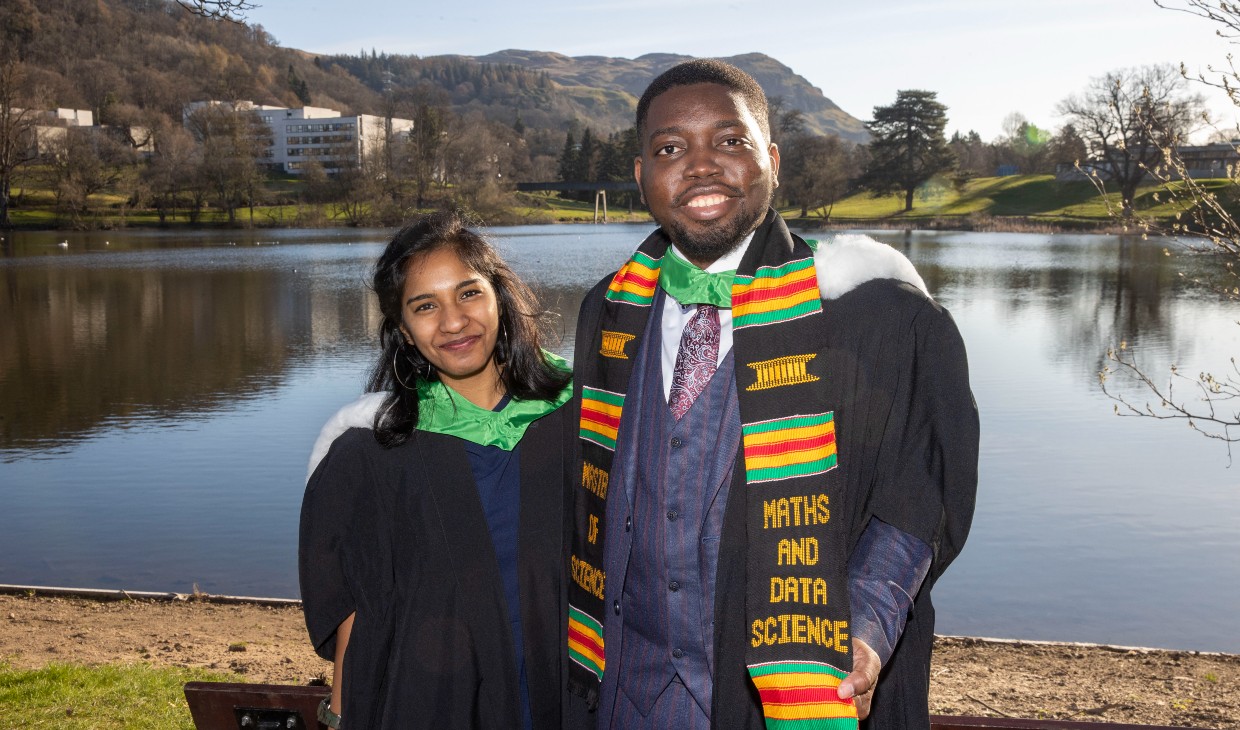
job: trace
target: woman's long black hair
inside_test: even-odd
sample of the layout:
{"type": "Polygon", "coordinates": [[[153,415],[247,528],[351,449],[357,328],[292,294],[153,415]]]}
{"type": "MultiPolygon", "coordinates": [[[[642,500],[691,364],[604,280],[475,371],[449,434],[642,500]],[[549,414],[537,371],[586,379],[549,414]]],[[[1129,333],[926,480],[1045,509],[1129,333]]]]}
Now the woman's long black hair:
{"type": "Polygon", "coordinates": [[[418,257],[441,248],[451,249],[467,267],[488,280],[497,295],[500,325],[494,356],[500,369],[500,378],[508,394],[520,399],[553,399],[571,379],[571,374],[554,367],[543,356],[541,324],[545,314],[531,289],[512,271],[489,242],[467,226],[461,214],[443,211],[421,217],[398,231],[374,266],[372,287],[377,296],[382,318],[379,331],[381,352],[371,371],[367,391],[390,393],[374,418],[375,439],[388,448],[404,443],[412,434],[418,421],[417,383],[438,378],[435,368],[401,333],[404,287],[409,267],[419,265],[418,257]]]}

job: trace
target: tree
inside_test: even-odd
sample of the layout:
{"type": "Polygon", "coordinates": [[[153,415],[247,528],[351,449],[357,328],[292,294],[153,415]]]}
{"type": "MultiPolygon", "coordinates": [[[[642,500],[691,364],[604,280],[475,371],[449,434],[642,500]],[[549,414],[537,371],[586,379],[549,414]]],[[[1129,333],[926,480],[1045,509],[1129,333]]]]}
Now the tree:
{"type": "Polygon", "coordinates": [[[971,130],[966,134],[962,134],[958,131],[954,133],[948,145],[956,161],[955,179],[966,181],[971,178],[993,175],[996,166],[993,146],[986,143],[975,130],[971,130]]]}
{"type": "MultiPolygon", "coordinates": [[[[609,136],[606,142],[601,143],[597,175],[597,180],[611,182],[631,182],[633,178],[633,160],[641,153],[636,127],[634,126],[609,136]]],[[[639,197],[636,192],[608,193],[613,206],[627,206],[631,212],[639,197]]]]}
{"type": "Polygon", "coordinates": [[[557,174],[560,181],[574,181],[574,176],[577,165],[578,150],[573,132],[570,128],[566,134],[564,146],[559,159],[557,174]]]}
{"type": "Polygon", "coordinates": [[[166,123],[154,133],[154,152],[143,172],[143,178],[152,195],[152,200],[161,223],[165,222],[170,211],[174,221],[181,195],[194,187],[197,172],[201,166],[201,147],[182,126],[166,123]]]}
{"type": "MultiPolygon", "coordinates": [[[[1229,373],[1198,372],[1195,376],[1173,365],[1165,379],[1141,368],[1132,349],[1124,341],[1106,351],[1106,362],[1099,374],[1102,391],[1116,401],[1116,414],[1182,421],[1203,435],[1230,444],[1240,441],[1240,367],[1233,356],[1229,373]],[[1142,403],[1133,400],[1119,381],[1122,376],[1152,397],[1142,403]]],[[[1146,166],[1152,177],[1165,185],[1156,195],[1185,211],[1169,228],[1152,221],[1135,219],[1144,232],[1172,235],[1182,242],[1186,253],[1212,255],[1219,264],[1217,281],[1203,284],[1221,298],[1240,304],[1240,223],[1233,214],[1234,202],[1240,189],[1240,178],[1234,170],[1223,188],[1207,188],[1187,175],[1187,170],[1175,151],[1176,136],[1167,134],[1156,138],[1163,146],[1157,150],[1162,159],[1146,166]]],[[[1214,23],[1216,34],[1235,43],[1240,36],[1240,5],[1212,0],[1182,0],[1177,3],[1154,0],[1159,7],[1194,14],[1214,23]]],[[[1197,76],[1195,81],[1209,88],[1222,89],[1240,109],[1240,73],[1227,57],[1227,66],[1197,76]]],[[[1201,101],[1184,93],[1173,79],[1162,78],[1163,86],[1179,90],[1173,100],[1199,107],[1201,101]]],[[[1125,222],[1134,221],[1130,207],[1122,212],[1125,222]]],[[[1148,104],[1158,97],[1151,91],[1148,104]]],[[[1163,251],[1173,256],[1172,247],[1163,251]]]]}
{"type": "Polygon", "coordinates": [[[1178,147],[1204,113],[1204,102],[1201,95],[1187,93],[1185,77],[1172,65],[1154,65],[1120,69],[1092,79],[1083,93],[1068,97],[1059,104],[1058,110],[1084,139],[1091,157],[1088,169],[1103,179],[1114,182],[1119,189],[1124,216],[1131,216],[1133,200],[1140,182],[1164,162],[1164,151],[1178,147]]]}
{"type": "Polygon", "coordinates": [[[227,213],[230,224],[236,222],[236,209],[247,203],[252,207],[262,172],[258,164],[268,146],[269,129],[253,111],[237,109],[225,104],[215,104],[195,110],[189,117],[186,124],[203,146],[201,174],[214,195],[217,204],[227,213]]]}
{"type": "Polygon", "coordinates": [[[8,227],[12,184],[19,169],[34,162],[38,157],[37,143],[35,138],[38,115],[27,97],[23,108],[17,105],[22,102],[25,74],[21,63],[11,58],[0,61],[0,228],[8,227]]]}
{"type": "Polygon", "coordinates": [[[1074,166],[1085,161],[1088,154],[1088,146],[1072,124],[1065,124],[1050,141],[1049,160],[1053,168],[1057,169],[1061,166],[1074,166]]]}
{"type": "Polygon", "coordinates": [[[81,225],[83,215],[89,212],[88,200],[90,196],[116,185],[135,163],[137,157],[129,146],[94,128],[66,128],[49,143],[50,154],[46,155],[46,164],[42,165],[44,182],[54,193],[58,208],[71,216],[74,226],[81,225]]]}
{"type": "Polygon", "coordinates": [[[792,108],[787,108],[786,100],[781,96],[773,96],[768,99],[768,123],[772,142],[781,146],[785,141],[804,135],[806,131],[806,122],[804,113],[800,109],[792,108]]]}
{"type": "Polygon", "coordinates": [[[246,0],[177,0],[178,4],[193,14],[215,20],[226,20],[239,23],[244,21],[246,12],[259,6],[246,0]]]}
{"type": "Polygon", "coordinates": [[[412,111],[413,127],[398,146],[401,171],[415,183],[415,207],[420,209],[424,207],[431,186],[437,176],[442,176],[444,165],[443,153],[446,142],[447,131],[452,115],[448,108],[447,94],[441,90],[419,88],[408,97],[408,104],[412,111]]]}
{"type": "Polygon", "coordinates": [[[944,135],[947,107],[937,100],[937,93],[923,90],[900,90],[893,105],[874,107],[874,119],[865,125],[873,138],[869,146],[870,161],[861,178],[861,185],[878,196],[903,191],[905,199],[904,211],[912,211],[916,189],[939,173],[951,168],[954,161],[944,135]]]}
{"type": "Polygon", "coordinates": [[[528,167],[528,155],[522,146],[520,139],[509,125],[496,121],[487,121],[479,111],[454,118],[445,152],[446,174],[453,184],[452,201],[454,205],[493,221],[504,214],[513,203],[511,184],[515,176],[528,167]]]}
{"type": "Polygon", "coordinates": [[[802,135],[790,141],[788,153],[781,157],[783,163],[780,171],[781,189],[789,201],[800,206],[802,219],[812,212],[820,214],[824,221],[829,220],[834,204],[848,193],[852,183],[859,173],[859,166],[852,147],[835,135],[822,136],[802,135]]]}
{"type": "Polygon", "coordinates": [[[996,143],[997,152],[1002,164],[1012,165],[1021,174],[1036,174],[1048,172],[1051,135],[1027,120],[1021,113],[1015,111],[1003,120],[1004,137],[996,143]]]}

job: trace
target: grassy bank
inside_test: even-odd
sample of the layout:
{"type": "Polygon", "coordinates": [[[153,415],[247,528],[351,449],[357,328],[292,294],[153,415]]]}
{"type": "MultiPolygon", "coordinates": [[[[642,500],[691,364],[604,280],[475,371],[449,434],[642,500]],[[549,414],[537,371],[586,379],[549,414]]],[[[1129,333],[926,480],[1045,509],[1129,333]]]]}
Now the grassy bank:
{"type": "MultiPolygon", "coordinates": [[[[389,205],[380,211],[375,204],[309,203],[299,201],[299,182],[280,179],[269,182],[276,188],[263,197],[277,202],[235,209],[231,222],[225,210],[206,206],[191,217],[188,208],[167,209],[162,219],[156,209],[130,206],[128,198],[114,193],[100,193],[90,196],[87,210],[74,215],[60,210],[51,191],[35,188],[14,188],[9,218],[13,228],[33,230],[91,230],[129,228],[197,229],[206,228],[324,228],[353,226],[362,221],[375,225],[394,225],[416,213],[452,205],[450,192],[431,197],[425,209],[394,209],[389,205]]],[[[475,211],[482,219],[493,225],[544,224],[563,222],[591,222],[595,219],[594,203],[564,199],[552,194],[515,192],[501,205],[475,211]]],[[[607,212],[608,222],[649,221],[645,210],[629,211],[627,207],[610,206],[607,212]]]]}
{"type": "MultiPolygon", "coordinates": [[[[916,195],[913,211],[903,212],[903,195],[875,197],[867,193],[856,193],[836,203],[831,210],[812,210],[802,220],[799,208],[783,209],[784,216],[806,226],[828,224],[847,227],[901,227],[987,230],[1103,230],[1117,226],[1112,212],[1120,207],[1119,193],[1110,191],[1104,196],[1087,180],[1060,182],[1048,174],[973,179],[959,189],[949,184],[928,184],[916,195]]],[[[336,203],[297,203],[301,193],[299,180],[271,180],[272,190],[264,197],[282,202],[238,209],[231,223],[223,210],[205,207],[192,222],[187,210],[168,211],[163,221],[154,209],[131,208],[123,196],[103,192],[90,197],[88,212],[73,217],[57,210],[54,197],[48,190],[14,189],[16,204],[10,214],[14,227],[37,229],[105,229],[129,227],[196,228],[211,227],[340,227],[352,225],[372,211],[336,203]]],[[[497,225],[594,221],[594,202],[568,200],[549,193],[513,193],[489,210],[476,211],[484,220],[497,225]]],[[[1139,190],[1134,206],[1139,216],[1168,224],[1180,211],[1160,185],[1149,184],[1139,190]]],[[[608,211],[609,222],[649,221],[646,212],[613,206],[608,211]]],[[[1204,181],[1206,189],[1224,193],[1228,180],[1204,181]]],[[[399,210],[391,224],[417,211],[399,210]]],[[[428,201],[429,206],[442,207],[450,198],[428,201]]]]}
{"type": "Polygon", "coordinates": [[[0,663],[0,727],[27,728],[34,730],[85,730],[106,727],[115,727],[139,730],[194,729],[182,688],[187,681],[238,681],[236,677],[198,669],[153,667],[145,664],[88,666],[69,664],[51,664],[41,668],[22,670],[0,663]]]}
{"type": "MultiPolygon", "coordinates": [[[[1121,207],[1119,193],[1109,189],[1105,197],[1087,179],[1061,182],[1049,175],[1022,175],[974,179],[958,190],[949,185],[927,185],[915,197],[913,211],[904,212],[902,195],[875,197],[867,193],[858,193],[841,200],[830,210],[812,210],[804,222],[811,225],[825,220],[834,225],[860,227],[867,225],[978,230],[1005,230],[1106,229],[1117,225],[1113,213],[1121,207]]],[[[1163,186],[1151,184],[1139,189],[1133,205],[1139,216],[1168,224],[1182,210],[1169,199],[1163,186]]],[[[1226,180],[1204,182],[1206,189],[1219,192],[1228,185],[1226,180]]]]}

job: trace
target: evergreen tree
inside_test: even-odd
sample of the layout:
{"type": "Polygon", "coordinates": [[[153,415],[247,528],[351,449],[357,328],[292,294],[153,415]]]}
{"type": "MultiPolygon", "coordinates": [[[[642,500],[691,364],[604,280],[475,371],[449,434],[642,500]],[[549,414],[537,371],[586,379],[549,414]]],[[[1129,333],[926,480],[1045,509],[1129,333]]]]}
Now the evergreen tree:
{"type": "Polygon", "coordinates": [[[302,103],[304,105],[310,104],[311,98],[307,82],[298,76],[292,64],[288,64],[288,82],[290,89],[302,103]]]}
{"type": "Polygon", "coordinates": [[[558,176],[561,181],[571,181],[576,179],[574,176],[576,172],[578,151],[576,145],[573,133],[570,129],[566,135],[565,144],[559,160],[558,176]]]}
{"type": "Polygon", "coordinates": [[[861,179],[861,185],[878,196],[902,190],[905,197],[905,211],[912,211],[914,194],[918,187],[939,173],[951,168],[954,162],[944,134],[947,107],[938,101],[936,92],[917,90],[900,90],[894,105],[874,107],[874,120],[865,124],[873,139],[869,146],[870,160],[861,179]]]}
{"type": "Polygon", "coordinates": [[[594,182],[597,176],[597,158],[599,151],[599,146],[590,128],[586,128],[582,136],[580,148],[578,152],[574,172],[576,176],[574,180],[586,182],[594,182]]]}

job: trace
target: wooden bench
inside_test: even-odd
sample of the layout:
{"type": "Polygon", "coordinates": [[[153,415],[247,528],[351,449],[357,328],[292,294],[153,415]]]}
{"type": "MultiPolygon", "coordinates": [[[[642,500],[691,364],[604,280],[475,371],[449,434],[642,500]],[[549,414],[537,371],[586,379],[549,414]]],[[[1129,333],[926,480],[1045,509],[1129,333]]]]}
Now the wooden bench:
{"type": "Polygon", "coordinates": [[[321,726],[317,719],[317,709],[322,699],[331,693],[328,686],[309,686],[208,682],[195,681],[185,684],[184,691],[195,727],[199,730],[320,730],[321,726]]]}
{"type": "MultiPolygon", "coordinates": [[[[322,698],[329,695],[330,687],[233,683],[189,682],[184,689],[196,730],[319,730],[323,727],[317,722],[317,708],[322,698]]],[[[953,716],[935,715],[930,717],[932,730],[1185,730],[1161,726],[1072,721],[953,716]]]]}

